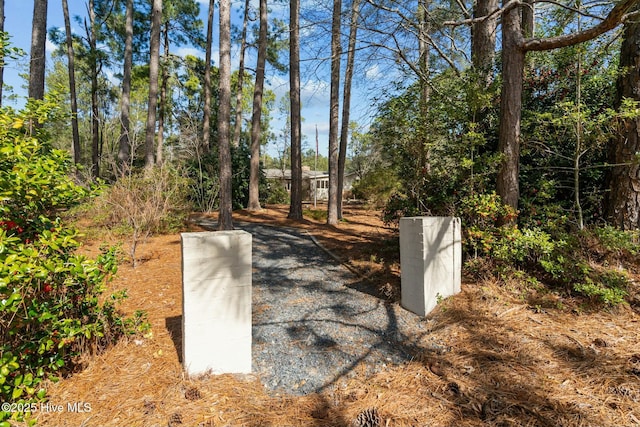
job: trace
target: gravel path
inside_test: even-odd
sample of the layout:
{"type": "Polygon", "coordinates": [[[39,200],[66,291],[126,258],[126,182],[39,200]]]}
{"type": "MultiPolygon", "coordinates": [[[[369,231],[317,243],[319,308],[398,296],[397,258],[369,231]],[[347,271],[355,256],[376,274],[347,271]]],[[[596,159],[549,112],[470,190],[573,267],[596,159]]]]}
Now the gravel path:
{"type": "MultiPolygon", "coordinates": [[[[424,319],[399,307],[357,290],[358,278],[314,243],[310,236],[294,229],[243,223],[234,226],[253,234],[253,347],[252,351],[253,371],[269,389],[301,395],[325,390],[338,384],[340,380],[356,374],[364,366],[370,373],[392,364],[400,364],[411,359],[415,351],[417,341],[424,336],[427,325],[424,319]]],[[[211,229],[212,224],[202,224],[211,229]]]]}

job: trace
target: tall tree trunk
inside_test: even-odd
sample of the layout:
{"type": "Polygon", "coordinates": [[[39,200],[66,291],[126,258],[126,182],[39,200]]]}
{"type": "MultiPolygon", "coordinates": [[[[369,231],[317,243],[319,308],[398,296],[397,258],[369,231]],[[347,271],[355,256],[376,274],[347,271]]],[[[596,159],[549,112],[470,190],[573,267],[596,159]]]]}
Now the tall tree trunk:
{"type": "MultiPolygon", "coordinates": [[[[520,127],[521,115],[523,79],[525,52],[522,47],[523,42],[520,13],[519,7],[514,7],[502,16],[502,78],[503,78],[500,108],[499,143],[499,151],[503,156],[502,163],[497,178],[497,192],[501,197],[503,202],[517,210],[519,195],[519,181],[520,127]]],[[[509,0],[504,0],[505,4],[509,0]]]]}
{"type": "Polygon", "coordinates": [[[242,125],[242,115],[243,117],[242,105],[245,66],[244,64],[245,60],[247,31],[249,16],[250,0],[245,0],[243,19],[243,26],[241,38],[238,77],[238,86],[236,94],[235,124],[232,145],[235,147],[239,147],[242,125]]]}
{"type": "Polygon", "coordinates": [[[125,43],[123,73],[120,114],[120,122],[121,127],[119,140],[118,163],[121,174],[128,169],[130,165],[131,148],[130,131],[130,106],[131,78],[133,59],[133,0],[127,0],[126,6],[125,23],[125,43]]]}
{"type": "MultiPolygon", "coordinates": [[[[429,63],[430,51],[429,34],[431,30],[428,16],[429,0],[419,0],[417,13],[419,21],[419,76],[420,96],[419,100],[420,122],[426,124],[428,119],[428,110],[431,92],[429,63]]],[[[422,178],[422,183],[414,191],[414,196],[419,204],[423,203],[423,194],[424,183],[428,174],[430,173],[430,158],[429,139],[426,132],[426,126],[423,125],[419,134],[418,161],[419,168],[422,178]]]]}
{"type": "Polygon", "coordinates": [[[535,25],[534,0],[525,0],[524,4],[522,8],[522,33],[525,38],[530,38],[534,36],[535,25]]]}
{"type": "Polygon", "coordinates": [[[211,110],[211,61],[212,51],[211,47],[213,36],[213,21],[215,4],[215,0],[210,0],[209,5],[207,25],[206,46],[204,78],[204,100],[203,123],[202,146],[203,152],[207,153],[210,149],[210,132],[211,110]]]}
{"type": "Polygon", "coordinates": [[[231,25],[230,12],[230,0],[219,0],[219,56],[219,104],[217,122],[218,129],[220,192],[218,230],[233,230],[232,215],[232,173],[230,149],[230,129],[231,91],[231,60],[230,56],[231,44],[230,29],[231,25]]]}
{"type": "MultiPolygon", "coordinates": [[[[472,27],[472,40],[471,55],[473,67],[479,75],[479,80],[485,88],[491,83],[493,77],[491,71],[495,56],[496,35],[497,21],[498,16],[497,13],[494,17],[487,18],[482,21],[474,23],[472,27]]],[[[480,18],[488,16],[498,9],[498,0],[477,0],[474,12],[474,18],[480,18]]]]}
{"type": "Polygon", "coordinates": [[[98,93],[98,72],[97,44],[98,30],[96,22],[96,17],[94,1],[89,0],[89,28],[86,28],[91,54],[90,53],[91,94],[91,131],[92,149],[91,176],[95,179],[100,177],[100,125],[99,116],[98,93]]]}
{"type": "MultiPolygon", "coordinates": [[[[0,0],[0,31],[3,32],[5,27],[4,24],[5,20],[4,9],[4,0],[0,0]]],[[[0,67],[0,108],[2,105],[2,98],[4,79],[4,67],[0,67]]],[[[1,57],[0,60],[3,64],[4,62],[4,57],[1,57]]]]}
{"type": "Polygon", "coordinates": [[[167,90],[169,75],[170,54],[169,49],[170,44],[169,39],[169,22],[166,22],[164,30],[164,62],[161,67],[161,72],[162,76],[160,88],[160,95],[158,109],[158,130],[156,152],[156,163],[160,164],[163,162],[164,140],[165,114],[167,107],[168,98],[167,95],[167,90]]]}
{"type": "MultiPolygon", "coordinates": [[[[640,117],[624,119],[621,129],[610,147],[609,160],[610,164],[614,165],[609,173],[608,182],[609,191],[606,207],[606,214],[612,224],[622,229],[631,230],[640,228],[640,166],[638,162],[636,153],[640,151],[640,117]]],[[[617,81],[617,108],[619,108],[623,98],[628,98],[640,102],[640,22],[632,18],[625,23],[622,43],[620,53],[619,67],[621,71],[617,81]]]]}
{"type": "Polygon", "coordinates": [[[300,84],[300,51],[299,24],[300,4],[299,0],[290,0],[290,53],[289,57],[290,79],[290,108],[291,140],[291,185],[290,206],[288,218],[298,220],[303,220],[302,203],[303,196],[302,191],[301,115],[300,84]]]}
{"type": "Polygon", "coordinates": [[[160,48],[160,35],[162,15],[162,0],[153,0],[151,31],[150,42],[149,85],[148,113],[147,117],[145,139],[145,167],[150,168],[154,166],[155,161],[154,154],[158,97],[159,56],[160,48]]]}
{"type": "MultiPolygon", "coordinates": [[[[594,26],[582,31],[553,37],[524,39],[522,32],[520,5],[513,6],[504,12],[502,18],[502,49],[503,77],[500,112],[499,141],[499,151],[503,157],[501,166],[497,178],[496,188],[504,203],[517,210],[519,195],[519,172],[520,128],[524,66],[526,52],[535,51],[550,50],[573,45],[590,40],[616,27],[623,19],[628,10],[637,3],[637,0],[622,0],[616,4],[606,17],[594,26]]],[[[503,0],[503,6],[507,6],[509,0],[503,0]]]]}
{"type": "Polygon", "coordinates": [[[261,209],[259,198],[259,180],[260,170],[259,166],[260,154],[261,130],[261,123],[262,103],[264,86],[265,70],[267,47],[267,0],[260,0],[260,20],[258,44],[258,54],[254,89],[252,123],[251,140],[250,175],[248,210],[257,210],[261,209]]]}
{"type": "Polygon", "coordinates": [[[68,6],[67,0],[62,0],[62,4],[65,27],[67,50],[70,97],[71,110],[72,140],[71,152],[75,164],[80,163],[80,143],[78,123],[78,114],[75,77],[75,60],[68,6]]]}
{"type": "Polygon", "coordinates": [[[346,68],[344,80],[342,114],[340,139],[339,144],[338,167],[337,202],[338,218],[342,219],[342,207],[345,169],[348,138],[350,119],[351,91],[352,82],[355,57],[355,50],[357,34],[360,0],[352,0],[351,16],[346,68]]]}
{"type": "Polygon", "coordinates": [[[48,0],[34,0],[30,61],[28,97],[39,100],[44,99],[46,57],[45,57],[47,22],[47,12],[48,0]]]}
{"type": "Polygon", "coordinates": [[[330,94],[330,118],[329,141],[329,176],[328,207],[327,224],[335,226],[338,222],[338,143],[339,121],[339,100],[340,78],[341,36],[341,9],[342,5],[341,0],[333,0],[332,26],[331,47],[331,71],[330,94]]]}

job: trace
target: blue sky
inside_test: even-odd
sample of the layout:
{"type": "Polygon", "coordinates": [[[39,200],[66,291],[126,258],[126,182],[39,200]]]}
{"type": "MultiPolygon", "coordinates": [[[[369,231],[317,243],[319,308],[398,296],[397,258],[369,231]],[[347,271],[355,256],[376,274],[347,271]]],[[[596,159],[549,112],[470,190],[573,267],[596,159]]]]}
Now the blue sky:
{"type": "MultiPolygon", "coordinates": [[[[303,116],[304,120],[302,132],[306,136],[308,147],[315,147],[315,129],[318,128],[320,151],[326,156],[329,125],[329,86],[327,81],[307,79],[303,76],[302,93],[303,116]]],[[[10,34],[12,45],[29,51],[33,8],[33,0],[5,0],[5,30],[10,34]]],[[[355,87],[352,105],[352,121],[366,121],[371,110],[366,89],[361,87],[355,87]]],[[[21,87],[25,84],[18,74],[28,72],[28,59],[24,59],[21,64],[12,63],[5,67],[5,83],[12,86],[17,93],[27,93],[21,87]]],[[[47,28],[63,27],[64,23],[60,1],[49,1],[47,28]]],[[[288,75],[271,75],[267,77],[269,86],[280,99],[288,91],[288,75]]],[[[72,16],[86,15],[86,0],[68,0],[72,21],[72,31],[80,31],[72,16]]],[[[283,126],[279,112],[273,111],[272,131],[277,134],[283,126]]],[[[193,54],[204,58],[204,53],[190,47],[182,47],[175,50],[177,54],[193,54]]],[[[199,0],[201,7],[201,17],[206,27],[208,0],[199,0]]],[[[237,68],[238,57],[237,51],[233,51],[232,68],[237,68]]],[[[256,58],[250,54],[245,61],[252,67],[256,58]]],[[[376,74],[375,66],[362,73],[367,76],[376,74]]],[[[273,13],[280,13],[287,17],[288,8],[280,10],[275,9],[273,13]]],[[[270,146],[267,150],[271,155],[275,155],[275,146],[270,146]]],[[[214,34],[217,30],[217,10],[214,19],[214,34]]],[[[233,13],[238,16],[238,8],[234,0],[233,13]]],[[[214,49],[214,63],[218,62],[217,49],[214,49]]],[[[53,46],[48,44],[48,57],[53,46]]],[[[331,54],[327,50],[326,57],[331,54]]],[[[216,41],[213,48],[217,47],[216,41]]],[[[329,76],[327,72],[322,74],[329,76]]]]}

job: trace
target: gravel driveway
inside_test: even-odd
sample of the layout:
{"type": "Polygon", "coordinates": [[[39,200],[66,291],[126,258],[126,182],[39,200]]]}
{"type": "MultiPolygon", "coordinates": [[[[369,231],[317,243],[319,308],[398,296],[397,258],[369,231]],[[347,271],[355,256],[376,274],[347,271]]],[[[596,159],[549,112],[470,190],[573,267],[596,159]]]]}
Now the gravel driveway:
{"type": "MultiPolygon", "coordinates": [[[[410,360],[415,352],[415,343],[424,336],[427,324],[424,319],[399,307],[357,290],[358,277],[339,264],[312,240],[309,235],[294,229],[245,223],[239,223],[234,228],[247,231],[253,235],[253,324],[252,369],[267,388],[299,395],[323,391],[338,384],[340,380],[360,372],[362,367],[371,372],[410,360]]],[[[214,224],[201,224],[211,229],[214,224]]]]}

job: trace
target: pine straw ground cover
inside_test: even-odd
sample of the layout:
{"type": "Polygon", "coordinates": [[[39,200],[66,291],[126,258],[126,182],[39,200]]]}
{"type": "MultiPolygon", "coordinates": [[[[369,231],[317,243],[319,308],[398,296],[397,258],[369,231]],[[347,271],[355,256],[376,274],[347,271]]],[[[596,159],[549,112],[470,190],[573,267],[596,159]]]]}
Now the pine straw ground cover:
{"type": "MultiPolygon", "coordinates": [[[[101,354],[87,358],[85,369],[49,387],[50,406],[63,405],[64,411],[37,414],[38,426],[355,426],[359,415],[378,413],[380,426],[640,426],[640,327],[638,314],[627,305],[611,311],[586,312],[571,301],[521,288],[517,283],[499,284],[492,280],[466,281],[460,294],[439,304],[427,321],[430,331],[419,344],[422,353],[413,361],[400,366],[390,366],[373,376],[342,381],[333,391],[299,397],[266,391],[255,376],[212,376],[187,379],[178,360],[181,301],[180,235],[153,236],[139,251],[145,260],[135,269],[124,262],[112,287],[128,289],[129,297],[124,307],[125,311],[147,310],[153,334],[123,341],[101,354]],[[88,402],[91,410],[83,413],[66,411],[67,403],[88,402]]],[[[308,218],[301,226],[363,277],[362,291],[393,299],[398,297],[399,275],[396,232],[383,226],[374,214],[355,208],[346,208],[346,221],[333,228],[308,218]]],[[[233,219],[295,225],[286,219],[286,208],[276,207],[256,213],[236,212],[233,219]]],[[[86,251],[97,250],[98,242],[87,241],[86,251]]]]}

